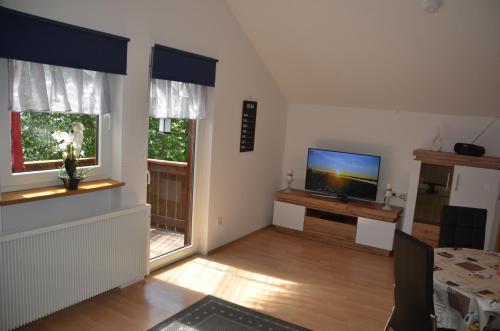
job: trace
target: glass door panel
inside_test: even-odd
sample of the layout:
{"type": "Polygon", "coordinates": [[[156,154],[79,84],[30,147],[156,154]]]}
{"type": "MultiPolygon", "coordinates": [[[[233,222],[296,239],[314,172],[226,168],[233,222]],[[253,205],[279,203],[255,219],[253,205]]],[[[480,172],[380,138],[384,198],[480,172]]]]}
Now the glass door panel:
{"type": "Polygon", "coordinates": [[[164,121],[150,117],[149,122],[148,169],[150,178],[147,191],[147,201],[151,206],[150,249],[150,260],[160,258],[191,244],[191,226],[192,188],[195,136],[195,120],[175,119],[164,121]]]}
{"type": "Polygon", "coordinates": [[[444,206],[449,204],[451,188],[451,184],[453,177],[453,172],[454,168],[450,166],[435,165],[422,163],[415,209],[413,228],[412,234],[416,237],[434,247],[438,246],[440,227],[441,210],[444,206]]]}

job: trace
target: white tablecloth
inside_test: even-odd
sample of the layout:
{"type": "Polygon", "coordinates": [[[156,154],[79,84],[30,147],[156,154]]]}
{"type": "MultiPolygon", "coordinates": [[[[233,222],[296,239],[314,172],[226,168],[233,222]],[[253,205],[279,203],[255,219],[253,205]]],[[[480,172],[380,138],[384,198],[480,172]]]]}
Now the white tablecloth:
{"type": "Polygon", "coordinates": [[[458,331],[467,330],[469,326],[478,322],[481,331],[487,323],[491,314],[500,318],[500,277],[497,272],[500,254],[481,250],[469,249],[437,248],[434,252],[434,303],[438,327],[457,329],[458,331]]]}

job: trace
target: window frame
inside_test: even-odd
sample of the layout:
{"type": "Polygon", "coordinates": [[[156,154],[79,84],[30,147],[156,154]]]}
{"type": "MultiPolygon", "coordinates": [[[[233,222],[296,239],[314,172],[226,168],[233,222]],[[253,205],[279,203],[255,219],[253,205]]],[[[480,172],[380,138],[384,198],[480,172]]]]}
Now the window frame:
{"type": "MultiPolygon", "coordinates": [[[[7,59],[0,59],[0,192],[10,191],[61,184],[60,180],[57,176],[59,169],[46,170],[17,173],[12,173],[11,138],[11,120],[10,111],[8,111],[8,80],[7,59]]],[[[98,165],[82,168],[93,168],[88,174],[87,178],[91,180],[110,178],[110,171],[112,166],[111,151],[112,137],[110,116],[100,114],[98,118],[97,157],[98,165]]]]}

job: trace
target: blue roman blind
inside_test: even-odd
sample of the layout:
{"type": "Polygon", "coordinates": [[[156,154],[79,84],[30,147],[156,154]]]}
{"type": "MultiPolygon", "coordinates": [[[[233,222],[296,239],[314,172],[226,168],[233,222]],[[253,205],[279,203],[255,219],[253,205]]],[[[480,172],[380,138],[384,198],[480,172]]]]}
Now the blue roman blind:
{"type": "Polygon", "coordinates": [[[156,44],[155,44],[152,51],[152,78],[196,84],[208,86],[215,86],[216,66],[218,60],[208,57],[156,44]]]}
{"type": "Polygon", "coordinates": [[[127,54],[127,46],[129,39],[122,37],[72,25],[47,19],[2,7],[0,7],[0,57],[74,68],[119,74],[126,74],[127,54]]]}

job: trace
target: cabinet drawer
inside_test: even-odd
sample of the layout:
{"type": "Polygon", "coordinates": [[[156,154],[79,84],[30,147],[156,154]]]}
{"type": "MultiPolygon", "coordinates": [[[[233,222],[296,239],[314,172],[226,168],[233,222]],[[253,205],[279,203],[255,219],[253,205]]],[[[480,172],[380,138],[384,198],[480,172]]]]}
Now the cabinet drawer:
{"type": "Polygon", "coordinates": [[[393,245],[394,234],[396,226],[396,223],[385,222],[361,217],[359,217],[357,224],[356,243],[360,244],[392,251],[393,245]]]}
{"type": "Polygon", "coordinates": [[[331,221],[318,218],[314,217],[306,216],[304,219],[304,232],[309,234],[314,237],[325,240],[342,241],[347,242],[354,243],[356,235],[356,226],[352,224],[348,224],[331,221]]]}
{"type": "Polygon", "coordinates": [[[282,227],[302,231],[304,226],[305,207],[288,203],[281,202],[279,201],[275,201],[274,204],[273,221],[273,225],[281,226],[282,227]]]}

